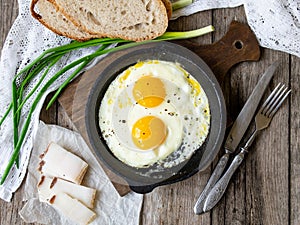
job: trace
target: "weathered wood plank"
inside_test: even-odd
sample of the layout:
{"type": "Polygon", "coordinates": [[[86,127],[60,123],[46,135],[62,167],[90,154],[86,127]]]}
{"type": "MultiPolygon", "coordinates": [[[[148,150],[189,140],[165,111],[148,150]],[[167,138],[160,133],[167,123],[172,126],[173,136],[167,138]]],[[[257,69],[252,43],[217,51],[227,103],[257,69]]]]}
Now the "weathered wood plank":
{"type": "MultiPolygon", "coordinates": [[[[289,157],[288,153],[289,137],[288,101],[286,101],[282,108],[275,116],[269,128],[259,134],[255,142],[246,162],[246,178],[245,182],[246,192],[246,208],[247,222],[257,224],[285,224],[289,216],[288,204],[289,198],[288,189],[289,157]]],[[[267,95],[280,82],[288,84],[289,78],[289,58],[287,54],[276,52],[271,52],[265,49],[261,62],[260,69],[264,70],[272,63],[277,60],[280,60],[280,65],[266,93],[267,95]]]]}
{"type": "Polygon", "coordinates": [[[0,8],[1,12],[0,19],[0,42],[1,46],[0,49],[2,49],[2,47],[8,32],[10,29],[10,28],[18,14],[18,7],[17,0],[7,1],[9,0],[0,0],[0,8]]]}
{"type": "MultiPolygon", "coordinates": [[[[290,83],[292,91],[290,102],[290,141],[290,174],[290,224],[295,225],[299,224],[300,218],[300,157],[300,98],[300,58],[293,56],[291,58],[291,76],[290,83]]],[[[288,149],[284,147],[283,151],[287,151],[288,149]]]]}
{"type": "MultiPolygon", "coordinates": [[[[300,124],[300,85],[300,58],[279,52],[263,49],[263,54],[259,62],[243,63],[231,70],[225,84],[225,96],[229,110],[235,118],[250,94],[262,72],[276,59],[280,60],[281,65],[267,92],[271,91],[278,82],[283,82],[290,85],[293,91],[289,101],[286,101],[275,117],[270,127],[259,135],[245,161],[235,174],[224,198],[212,212],[197,216],[193,214],[193,205],[204,187],[211,172],[210,168],[180,183],[157,188],[151,194],[146,194],[141,215],[141,225],[156,224],[252,224],[285,224],[298,225],[300,220],[300,158],[299,154],[300,144],[299,136],[300,124]]],[[[242,7],[230,9],[222,9],[198,13],[188,17],[184,17],[170,23],[170,30],[190,30],[212,24],[217,28],[213,35],[196,38],[191,41],[200,44],[209,44],[221,38],[227,30],[231,21],[235,16],[238,21],[246,22],[246,18],[242,7]]],[[[23,205],[20,189],[14,196],[12,202],[8,203],[0,200],[0,224],[25,224],[21,219],[18,214],[23,205]]],[[[17,14],[17,1],[0,0],[0,38],[1,48],[13,21],[17,14]]],[[[41,119],[47,123],[57,124],[73,129],[72,124],[58,103],[48,111],[42,108],[41,119]]],[[[249,136],[250,132],[245,135],[249,136]]]]}
{"type": "MultiPolygon", "coordinates": [[[[220,224],[220,223],[229,224],[282,224],[288,220],[288,192],[284,191],[288,189],[288,153],[283,153],[278,157],[276,154],[280,148],[274,146],[274,139],[279,138],[282,136],[287,138],[281,138],[280,146],[288,146],[288,124],[287,117],[283,116],[269,131],[272,135],[265,137],[257,144],[253,146],[251,151],[246,158],[246,161],[240,168],[234,176],[229,186],[225,197],[219,206],[213,212],[213,223],[220,224]],[[274,133],[282,124],[286,125],[282,132],[283,134],[274,133]],[[268,197],[271,188],[275,189],[271,193],[278,193],[270,199],[268,197]],[[260,176],[268,176],[268,179],[263,178],[262,185],[257,185],[260,180],[260,176]],[[278,164],[283,165],[280,170],[274,170],[278,164]],[[275,173],[279,175],[276,176],[270,176],[275,173]],[[279,210],[281,214],[276,214],[279,210]],[[261,186],[265,186],[262,190],[261,186]]],[[[281,59],[282,63],[280,74],[285,74],[282,81],[286,81],[289,77],[288,68],[289,63],[288,58],[288,54],[279,53],[274,51],[268,51],[266,50],[258,63],[244,63],[240,66],[235,68],[231,71],[230,90],[224,94],[231,96],[228,100],[229,110],[233,115],[237,115],[241,109],[257,82],[260,74],[273,62],[277,59],[281,59]]],[[[238,20],[246,20],[241,8],[237,8],[233,10],[223,9],[225,10],[216,10],[213,18],[216,24],[222,23],[221,18],[227,18],[234,13],[238,20]]],[[[275,86],[271,84],[272,88],[275,86]]]]}
{"type": "MultiPolygon", "coordinates": [[[[217,206],[213,209],[212,214],[212,224],[245,224],[245,208],[240,206],[244,205],[243,200],[245,196],[244,181],[244,174],[237,172],[232,179],[233,181],[229,186],[226,194],[217,206]]],[[[230,119],[234,120],[242,107],[245,97],[239,93],[243,87],[237,80],[245,78],[239,73],[238,69],[244,67],[245,65],[252,64],[252,63],[243,63],[231,69],[227,76],[223,85],[224,95],[226,101],[228,113],[232,118],[230,119]]],[[[214,10],[213,17],[213,23],[216,28],[216,32],[214,32],[214,41],[219,40],[224,34],[228,28],[231,21],[235,19],[240,22],[246,22],[245,15],[242,7],[231,9],[224,9],[214,10]]],[[[243,164],[240,169],[243,170],[243,164]]],[[[224,151],[221,151],[223,155],[224,151]]]]}

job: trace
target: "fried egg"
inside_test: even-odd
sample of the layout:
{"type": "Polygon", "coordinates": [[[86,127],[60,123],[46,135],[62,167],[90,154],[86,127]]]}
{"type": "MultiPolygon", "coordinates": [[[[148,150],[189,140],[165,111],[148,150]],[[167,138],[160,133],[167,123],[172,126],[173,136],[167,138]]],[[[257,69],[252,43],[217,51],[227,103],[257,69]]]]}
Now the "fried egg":
{"type": "Polygon", "coordinates": [[[190,157],[204,142],[209,132],[210,120],[209,104],[207,96],[197,80],[177,63],[155,60],[149,60],[140,62],[126,69],[113,80],[106,91],[101,103],[99,111],[99,124],[102,135],[112,153],[120,160],[128,165],[140,168],[163,162],[171,153],[177,152],[180,157],[169,165],[175,165],[190,157]]]}

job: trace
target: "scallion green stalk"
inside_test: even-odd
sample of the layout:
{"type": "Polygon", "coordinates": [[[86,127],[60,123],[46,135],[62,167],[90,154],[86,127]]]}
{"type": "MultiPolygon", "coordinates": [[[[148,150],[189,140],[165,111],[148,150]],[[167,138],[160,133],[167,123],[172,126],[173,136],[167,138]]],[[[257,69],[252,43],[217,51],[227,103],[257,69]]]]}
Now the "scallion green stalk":
{"type": "Polygon", "coordinates": [[[163,36],[157,38],[157,40],[171,40],[186,39],[198,37],[200,36],[214,31],[214,27],[210,25],[205,27],[190,31],[180,32],[165,32],[163,36]]]}
{"type": "Polygon", "coordinates": [[[11,110],[12,110],[13,106],[12,102],[11,102],[8,107],[6,111],[0,121],[0,126],[1,126],[7,117],[11,110]]]}
{"type": "MultiPolygon", "coordinates": [[[[13,116],[13,140],[14,148],[16,147],[18,140],[18,135],[19,119],[18,115],[16,113],[18,106],[17,86],[16,83],[15,78],[12,83],[12,102],[13,114],[16,116],[13,116]]],[[[18,159],[16,162],[17,168],[19,167],[18,159]]]]}
{"type": "MultiPolygon", "coordinates": [[[[91,57],[88,59],[73,72],[61,85],[53,96],[50,100],[46,108],[47,111],[55,101],[63,89],[79,74],[96,56],[95,57],[91,57]]],[[[103,50],[109,46],[110,45],[102,45],[95,53],[103,51],[103,50]]]]}
{"type": "Polygon", "coordinates": [[[183,8],[193,3],[193,0],[180,0],[176,1],[172,3],[172,9],[173,11],[177,10],[181,8],[183,8]]]}
{"type": "Polygon", "coordinates": [[[18,108],[16,112],[19,113],[26,102],[34,93],[40,85],[48,73],[51,68],[60,60],[62,56],[56,56],[58,57],[51,62],[51,63],[46,69],[42,75],[39,81],[38,82],[28,94],[22,102],[20,103],[18,108]]]}

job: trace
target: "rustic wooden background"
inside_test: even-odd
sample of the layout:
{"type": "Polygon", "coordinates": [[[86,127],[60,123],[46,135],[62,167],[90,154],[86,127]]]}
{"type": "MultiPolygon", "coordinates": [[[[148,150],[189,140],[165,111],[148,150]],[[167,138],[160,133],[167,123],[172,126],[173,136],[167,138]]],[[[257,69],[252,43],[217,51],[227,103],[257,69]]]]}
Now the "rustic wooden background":
{"type": "MultiPolygon", "coordinates": [[[[259,135],[245,161],[235,174],[223,199],[211,212],[198,216],[193,214],[193,207],[211,172],[213,165],[201,174],[196,174],[191,178],[182,182],[167,186],[156,188],[152,193],[145,195],[140,221],[141,225],[163,224],[167,225],[188,224],[199,224],[203,225],[214,224],[242,225],[247,224],[283,225],[287,224],[296,225],[300,223],[300,126],[300,58],[284,53],[263,48],[261,59],[257,62],[248,62],[242,63],[232,68],[226,79],[225,88],[225,96],[230,113],[236,117],[255,85],[260,74],[275,60],[279,60],[281,65],[270,85],[268,93],[279,81],[289,85],[292,90],[292,94],[277,114],[271,124],[270,128],[259,135]]],[[[170,23],[170,30],[187,30],[199,28],[211,24],[217,29],[213,34],[193,39],[193,41],[200,44],[210,44],[220,39],[226,32],[231,21],[235,18],[239,21],[247,23],[243,7],[239,8],[211,10],[184,17],[170,23]]],[[[18,213],[23,205],[20,189],[15,194],[10,204],[0,200],[0,225],[24,224],[18,213]]],[[[6,36],[18,12],[18,5],[16,0],[0,0],[0,46],[2,47],[6,36]]],[[[57,124],[74,130],[73,125],[60,105],[56,103],[49,111],[42,110],[41,119],[47,123],[57,124]]]]}

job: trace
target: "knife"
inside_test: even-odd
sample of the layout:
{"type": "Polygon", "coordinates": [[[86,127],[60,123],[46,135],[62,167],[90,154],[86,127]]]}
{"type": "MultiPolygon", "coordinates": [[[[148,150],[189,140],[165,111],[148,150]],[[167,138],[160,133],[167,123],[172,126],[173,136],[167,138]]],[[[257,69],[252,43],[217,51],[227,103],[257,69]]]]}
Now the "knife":
{"type": "Polygon", "coordinates": [[[230,131],[227,138],[224,146],[225,150],[225,154],[221,157],[212,174],[207,184],[203,190],[196,203],[194,207],[194,214],[200,214],[204,212],[204,205],[206,198],[210,191],[218,180],[222,174],[227,164],[229,157],[236,149],[240,142],[252,119],[255,113],[261,99],[265,91],[279,64],[279,62],[277,61],[270,66],[268,68],[262,76],[239,114],[230,131]]]}

